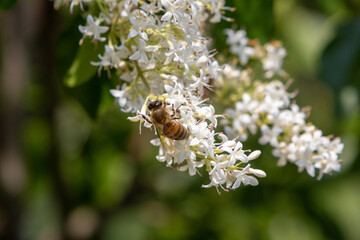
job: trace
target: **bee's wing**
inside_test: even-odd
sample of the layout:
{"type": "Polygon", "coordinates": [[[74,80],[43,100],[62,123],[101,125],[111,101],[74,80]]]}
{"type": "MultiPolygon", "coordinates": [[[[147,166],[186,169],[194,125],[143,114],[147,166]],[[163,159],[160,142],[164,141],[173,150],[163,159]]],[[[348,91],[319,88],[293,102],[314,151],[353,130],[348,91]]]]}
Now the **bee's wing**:
{"type": "Polygon", "coordinates": [[[159,136],[161,144],[164,149],[167,153],[172,154],[175,152],[175,147],[173,145],[172,140],[164,136],[162,130],[158,127],[156,127],[156,130],[159,136]]]}

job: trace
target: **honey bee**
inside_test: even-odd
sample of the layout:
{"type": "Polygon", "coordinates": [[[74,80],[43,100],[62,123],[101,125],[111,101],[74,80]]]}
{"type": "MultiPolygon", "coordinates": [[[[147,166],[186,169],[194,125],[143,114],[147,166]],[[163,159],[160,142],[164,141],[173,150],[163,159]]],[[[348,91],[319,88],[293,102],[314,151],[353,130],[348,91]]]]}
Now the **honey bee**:
{"type": "Polygon", "coordinates": [[[183,125],[176,121],[176,119],[180,119],[181,116],[178,107],[175,111],[173,106],[173,112],[171,115],[169,110],[166,108],[166,104],[164,100],[153,100],[155,101],[150,101],[148,105],[148,109],[150,113],[150,117],[151,123],[153,123],[157,129],[162,141],[161,135],[173,140],[182,140],[186,139],[190,136],[190,132],[183,125]]]}

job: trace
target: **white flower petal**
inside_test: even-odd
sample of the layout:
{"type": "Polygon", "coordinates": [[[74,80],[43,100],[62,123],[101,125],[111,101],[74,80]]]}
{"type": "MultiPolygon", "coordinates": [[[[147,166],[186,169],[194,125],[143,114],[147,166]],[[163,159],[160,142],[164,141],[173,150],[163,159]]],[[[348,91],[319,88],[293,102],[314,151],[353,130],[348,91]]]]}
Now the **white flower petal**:
{"type": "Polygon", "coordinates": [[[138,60],[140,58],[140,54],[141,55],[139,50],[137,51],[132,55],[128,58],[131,60],[138,60]]]}
{"type": "Polygon", "coordinates": [[[162,16],[161,21],[169,21],[173,15],[171,12],[167,12],[162,16]]]}
{"type": "Polygon", "coordinates": [[[253,160],[259,157],[261,153],[261,151],[260,150],[256,150],[252,152],[248,155],[248,160],[253,160]]]}
{"type": "Polygon", "coordinates": [[[136,36],[137,35],[138,35],[137,31],[133,29],[132,29],[128,35],[127,38],[132,38],[136,36]]]}

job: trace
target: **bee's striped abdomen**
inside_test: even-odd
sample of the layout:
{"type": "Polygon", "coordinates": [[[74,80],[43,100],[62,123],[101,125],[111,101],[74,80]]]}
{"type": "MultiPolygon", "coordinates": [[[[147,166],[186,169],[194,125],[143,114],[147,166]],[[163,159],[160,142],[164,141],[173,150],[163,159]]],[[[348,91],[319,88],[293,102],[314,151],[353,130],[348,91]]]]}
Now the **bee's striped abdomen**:
{"type": "Polygon", "coordinates": [[[175,140],[180,140],[187,139],[189,136],[190,135],[187,129],[179,123],[175,121],[172,121],[164,125],[163,130],[164,135],[169,138],[175,140]]]}

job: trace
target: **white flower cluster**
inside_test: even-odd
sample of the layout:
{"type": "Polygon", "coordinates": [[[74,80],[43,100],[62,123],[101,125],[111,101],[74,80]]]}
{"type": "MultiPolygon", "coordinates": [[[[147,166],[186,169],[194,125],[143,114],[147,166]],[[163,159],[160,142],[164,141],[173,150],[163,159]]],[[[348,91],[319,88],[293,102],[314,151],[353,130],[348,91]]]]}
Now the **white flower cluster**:
{"type": "MultiPolygon", "coordinates": [[[[111,94],[117,99],[122,111],[138,113],[135,117],[128,118],[132,121],[138,121],[146,127],[153,127],[158,130],[159,138],[151,142],[159,148],[158,160],[183,171],[187,170],[191,176],[198,172],[197,168],[205,167],[205,171],[209,173],[210,183],[202,187],[214,187],[226,190],[238,188],[241,184],[257,186],[258,182],[254,176],[264,177],[266,173],[261,170],[250,168],[249,161],[255,159],[260,155],[260,151],[244,151],[241,143],[234,140],[229,140],[224,134],[214,132],[217,125],[217,118],[214,107],[208,103],[202,98],[206,88],[210,88],[210,82],[218,77],[218,72],[222,70],[218,63],[213,57],[215,50],[208,50],[209,39],[202,36],[201,32],[203,23],[208,19],[213,23],[227,18],[222,15],[223,10],[232,10],[224,6],[224,0],[163,0],[143,1],[125,0],[121,1],[109,0],[97,1],[101,11],[99,16],[87,15],[87,25],[78,27],[84,38],[89,38],[93,41],[105,41],[105,53],[99,56],[100,61],[91,63],[99,68],[99,72],[103,69],[118,75],[120,79],[121,85],[118,89],[111,90],[111,94]],[[180,112],[180,117],[174,121],[186,128],[190,136],[184,140],[173,140],[163,134],[162,127],[152,122],[149,117],[151,113],[147,108],[149,102],[160,98],[166,102],[170,113],[175,109],[180,112]]],[[[83,2],[72,0],[70,9],[83,2]]]]}
{"type": "MultiPolygon", "coordinates": [[[[283,166],[288,162],[297,165],[300,172],[306,169],[308,174],[313,177],[315,176],[315,170],[319,169],[318,179],[322,178],[323,174],[330,174],[334,171],[340,171],[341,167],[338,155],[343,151],[343,143],[337,138],[326,137],[313,125],[306,123],[307,114],[297,105],[290,100],[296,96],[295,94],[289,93],[286,86],[280,80],[273,80],[269,82],[262,83],[257,81],[251,85],[248,80],[248,72],[244,70],[242,71],[228,66],[224,72],[224,78],[232,81],[234,85],[247,87],[248,91],[244,92],[240,91],[235,95],[235,108],[230,108],[225,111],[229,118],[222,121],[224,125],[225,133],[231,136],[239,136],[241,141],[247,140],[249,132],[255,135],[260,128],[261,136],[259,139],[260,144],[270,144],[273,148],[273,155],[279,158],[278,165],[283,166]]],[[[282,69],[282,63],[287,51],[283,49],[278,41],[271,44],[266,44],[263,49],[264,53],[259,52],[257,56],[259,60],[263,63],[263,68],[265,72],[265,77],[271,77],[277,74],[280,76],[286,76],[286,74],[282,69]]],[[[242,29],[236,32],[232,30],[228,30],[228,41],[231,45],[232,53],[237,55],[240,59],[240,63],[244,64],[247,60],[250,50],[246,51],[247,45],[246,33],[242,29]]],[[[262,49],[258,45],[256,49],[262,49]]]]}
{"type": "Polygon", "coordinates": [[[104,55],[99,56],[101,62],[92,62],[93,65],[99,66],[99,70],[104,69],[109,70],[114,69],[118,71],[122,84],[114,96],[118,98],[123,112],[137,112],[149,94],[160,95],[164,92],[164,84],[174,80],[181,83],[186,87],[200,91],[209,86],[210,79],[215,79],[221,69],[213,56],[213,52],[208,50],[208,40],[201,35],[201,25],[210,15],[213,22],[222,18],[221,12],[224,8],[224,1],[209,0],[205,1],[183,0],[170,1],[168,0],[142,1],[141,2],[125,0],[120,2],[114,1],[102,1],[103,9],[108,10],[101,13],[99,17],[87,16],[87,25],[78,27],[85,37],[90,37],[94,40],[103,41],[108,40],[104,55]],[[101,35],[110,29],[107,27],[100,24],[108,25],[112,25],[107,38],[101,35]]]}
{"type": "MultiPolygon", "coordinates": [[[[243,146],[241,142],[233,140],[229,140],[225,135],[214,131],[217,125],[217,117],[213,106],[205,103],[203,99],[198,95],[194,95],[180,84],[175,83],[174,87],[167,85],[165,86],[167,93],[154,99],[162,98],[166,100],[169,111],[179,110],[182,117],[178,121],[182,126],[186,127],[191,134],[189,138],[181,141],[167,138],[159,132],[160,138],[152,140],[152,144],[160,147],[159,153],[156,158],[161,162],[166,162],[167,166],[174,166],[181,171],[188,171],[191,176],[197,174],[197,168],[205,167],[205,170],[209,173],[210,183],[202,186],[206,188],[214,186],[219,191],[219,187],[224,190],[233,189],[238,188],[241,184],[254,186],[258,184],[258,180],[253,175],[260,177],[265,177],[266,175],[264,171],[250,167],[249,161],[257,158],[260,154],[259,150],[246,154],[250,150],[243,150],[243,146]],[[215,137],[220,138],[221,142],[217,143],[215,137]]],[[[149,122],[145,108],[134,117],[128,118],[133,121],[141,121],[145,127],[156,127],[156,124],[149,122]]]]}
{"type": "Polygon", "coordinates": [[[227,35],[227,42],[230,47],[230,52],[237,56],[242,66],[248,64],[249,58],[261,59],[263,63],[263,68],[265,72],[264,76],[267,78],[271,78],[276,75],[283,77],[287,77],[287,73],[282,69],[283,60],[286,55],[286,50],[281,45],[280,41],[273,41],[265,45],[261,48],[259,44],[256,40],[250,40],[247,38],[247,34],[245,30],[240,30],[236,31],[232,29],[226,29],[225,32],[227,35]]]}
{"type": "Polygon", "coordinates": [[[247,37],[246,31],[244,30],[235,31],[232,29],[226,29],[225,32],[226,33],[228,37],[227,39],[227,43],[230,47],[230,52],[236,55],[237,55],[239,60],[242,65],[246,65],[248,62],[250,57],[254,56],[256,52],[255,53],[255,48],[249,46],[249,40],[247,37]]]}
{"type": "MultiPolygon", "coordinates": [[[[343,145],[338,138],[333,139],[322,136],[322,132],[305,121],[306,115],[297,105],[291,102],[294,94],[288,93],[287,88],[278,80],[262,83],[252,81],[251,69],[237,69],[228,64],[221,68],[214,57],[216,50],[208,50],[210,39],[202,35],[204,22],[209,19],[211,23],[229,19],[222,15],[225,10],[233,10],[225,6],[225,0],[97,0],[96,5],[100,11],[99,16],[87,15],[87,24],[78,28],[83,35],[80,45],[85,38],[90,38],[92,42],[105,42],[104,53],[99,56],[99,61],[90,63],[100,69],[119,77],[119,87],[110,91],[116,99],[122,111],[136,113],[135,117],[129,117],[130,121],[140,121],[140,127],[155,128],[160,137],[150,142],[159,148],[158,160],[183,171],[188,171],[191,176],[200,173],[197,168],[204,168],[209,175],[210,183],[202,186],[225,190],[238,188],[241,184],[248,185],[257,185],[259,181],[253,176],[262,177],[266,175],[264,171],[250,167],[249,161],[257,158],[260,154],[259,150],[251,152],[243,149],[242,141],[246,140],[249,132],[253,134],[260,130],[262,135],[259,140],[261,144],[270,144],[274,147],[273,154],[280,159],[279,166],[289,162],[296,164],[300,171],[306,169],[310,176],[315,176],[315,169],[319,169],[319,179],[324,174],[340,170],[338,155],[342,150],[343,145]],[[179,124],[189,132],[185,140],[174,140],[164,134],[163,125],[152,121],[152,111],[149,104],[158,100],[166,104],[164,112],[173,124],[179,124]],[[226,109],[227,119],[222,120],[226,134],[214,132],[218,123],[215,108],[204,99],[205,89],[218,88],[216,93],[223,96],[227,104],[234,102],[235,109],[226,109]]],[[[228,42],[232,54],[236,55],[241,66],[246,66],[252,58],[262,63],[265,78],[272,78],[276,76],[287,78],[287,74],[282,68],[286,51],[277,40],[261,46],[258,41],[248,39],[245,30],[235,31],[227,28],[228,42]]],[[[82,10],[85,4],[93,4],[96,0],[56,0],[55,5],[70,3],[70,12],[78,4],[82,10]]]]}
{"type": "Polygon", "coordinates": [[[265,77],[267,78],[271,78],[276,74],[282,77],[287,77],[287,73],[282,69],[283,60],[286,56],[286,52],[285,48],[281,47],[281,46],[280,42],[276,41],[272,41],[274,42],[265,45],[266,53],[266,54],[263,60],[263,68],[266,72],[265,73],[265,77]]]}

